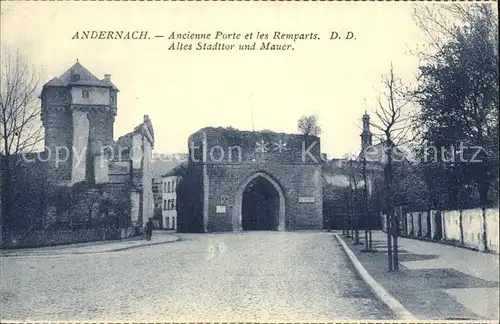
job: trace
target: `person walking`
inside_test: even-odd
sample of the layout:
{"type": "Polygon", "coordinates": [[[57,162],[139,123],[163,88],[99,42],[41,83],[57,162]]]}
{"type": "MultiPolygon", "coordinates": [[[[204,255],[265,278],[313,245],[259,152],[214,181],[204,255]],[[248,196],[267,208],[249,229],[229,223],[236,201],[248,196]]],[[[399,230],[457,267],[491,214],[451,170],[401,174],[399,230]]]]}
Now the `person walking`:
{"type": "Polygon", "coordinates": [[[146,236],[147,241],[150,241],[152,236],[153,226],[152,218],[149,218],[145,226],[145,230],[146,236]]]}

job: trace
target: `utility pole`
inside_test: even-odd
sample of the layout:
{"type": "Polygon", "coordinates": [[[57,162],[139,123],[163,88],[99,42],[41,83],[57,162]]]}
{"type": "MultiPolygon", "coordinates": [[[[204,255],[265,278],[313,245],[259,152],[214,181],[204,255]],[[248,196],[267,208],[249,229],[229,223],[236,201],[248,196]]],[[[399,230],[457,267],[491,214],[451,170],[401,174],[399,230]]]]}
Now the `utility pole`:
{"type": "Polygon", "coordinates": [[[252,129],[253,133],[255,131],[254,118],[254,109],[252,101],[252,93],[249,94],[249,99],[251,110],[252,129]]]}

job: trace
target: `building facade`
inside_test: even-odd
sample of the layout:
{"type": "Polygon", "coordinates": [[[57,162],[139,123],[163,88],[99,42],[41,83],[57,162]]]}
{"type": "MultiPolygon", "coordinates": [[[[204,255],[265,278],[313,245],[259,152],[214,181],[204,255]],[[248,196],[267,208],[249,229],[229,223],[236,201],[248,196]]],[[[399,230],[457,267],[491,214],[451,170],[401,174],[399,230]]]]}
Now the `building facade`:
{"type": "Polygon", "coordinates": [[[189,172],[197,174],[194,185],[200,184],[201,214],[198,221],[202,232],[256,230],[275,230],[279,231],[317,229],[322,229],[322,192],[320,138],[312,136],[268,132],[251,132],[220,128],[204,128],[189,137],[189,172]]]}
{"type": "Polygon", "coordinates": [[[152,186],[152,187],[154,206],[155,209],[159,209],[162,208],[163,187],[162,179],[154,178],[153,177],[152,186]]]}
{"type": "Polygon", "coordinates": [[[163,194],[162,199],[162,217],[163,229],[170,230],[177,230],[177,212],[176,208],[177,204],[177,194],[176,192],[177,186],[180,181],[180,177],[173,172],[175,169],[170,172],[162,176],[162,190],[163,194]]]}

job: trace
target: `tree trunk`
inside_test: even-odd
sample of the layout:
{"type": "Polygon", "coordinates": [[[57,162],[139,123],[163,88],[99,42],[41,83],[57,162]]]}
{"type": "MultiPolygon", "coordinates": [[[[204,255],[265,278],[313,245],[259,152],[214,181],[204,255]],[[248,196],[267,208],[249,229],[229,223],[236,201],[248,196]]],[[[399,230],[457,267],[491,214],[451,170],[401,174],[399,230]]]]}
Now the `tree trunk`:
{"type": "Polygon", "coordinates": [[[485,252],[486,251],[488,251],[489,247],[488,248],[487,235],[486,213],[487,203],[487,197],[489,189],[489,184],[487,179],[487,175],[485,170],[481,170],[483,176],[481,177],[480,182],[478,186],[479,195],[481,203],[482,217],[483,221],[482,232],[482,240],[485,252]]]}
{"type": "Polygon", "coordinates": [[[391,227],[392,229],[391,222],[391,218],[390,213],[386,215],[387,237],[387,241],[388,261],[388,269],[391,273],[393,270],[393,261],[392,250],[393,250],[392,246],[392,242],[391,227]]]}
{"type": "MultiPolygon", "coordinates": [[[[373,250],[372,238],[372,228],[374,224],[373,217],[373,213],[369,213],[369,224],[368,222],[369,229],[368,227],[369,235],[369,249],[372,250],[373,250]]],[[[378,197],[378,190],[377,183],[375,177],[375,173],[373,169],[372,170],[372,175],[374,187],[374,193],[376,193],[377,197],[378,197]]],[[[378,208],[377,211],[378,212],[379,212],[378,208]]],[[[377,199],[378,202],[378,198],[377,199]]]]}
{"type": "Polygon", "coordinates": [[[482,225],[482,239],[483,241],[484,251],[488,251],[489,249],[487,239],[487,233],[486,214],[486,206],[483,206],[482,209],[483,227],[482,225]]]}
{"type": "Polygon", "coordinates": [[[366,160],[363,152],[363,162],[362,166],[363,166],[362,172],[363,180],[363,216],[365,231],[365,250],[368,251],[370,250],[368,239],[368,188],[367,183],[366,164],[366,160]]]}
{"type": "Polygon", "coordinates": [[[460,237],[460,241],[463,246],[464,243],[464,238],[463,223],[462,208],[460,205],[459,214],[459,221],[460,237]]]}
{"type": "Polygon", "coordinates": [[[399,269],[398,244],[398,230],[399,228],[398,213],[395,212],[393,217],[392,226],[393,246],[393,267],[394,271],[398,271],[399,269]]]}
{"type": "MultiPolygon", "coordinates": [[[[392,179],[393,175],[392,164],[392,142],[388,133],[387,136],[387,144],[388,148],[387,153],[387,164],[385,168],[385,179],[387,190],[387,209],[388,213],[387,226],[388,254],[388,263],[389,271],[394,271],[393,258],[393,249],[391,237],[395,229],[393,225],[394,223],[394,209],[392,195],[392,179]]],[[[394,248],[394,253],[398,250],[394,248]]]]}
{"type": "Polygon", "coordinates": [[[398,271],[399,270],[399,266],[398,247],[398,237],[399,236],[395,235],[393,237],[393,250],[394,248],[393,257],[394,260],[393,265],[394,271],[398,271]]]}
{"type": "Polygon", "coordinates": [[[0,219],[0,229],[4,230],[3,229],[8,226],[9,222],[11,219],[10,215],[11,211],[11,190],[12,192],[11,183],[11,176],[10,159],[10,155],[5,155],[2,160],[2,177],[1,181],[2,181],[1,195],[2,211],[0,219]]]}
{"type": "Polygon", "coordinates": [[[358,210],[356,207],[356,205],[358,201],[358,194],[357,183],[354,177],[354,196],[353,205],[354,233],[355,245],[357,245],[361,244],[360,242],[359,229],[359,215],[358,210]]]}

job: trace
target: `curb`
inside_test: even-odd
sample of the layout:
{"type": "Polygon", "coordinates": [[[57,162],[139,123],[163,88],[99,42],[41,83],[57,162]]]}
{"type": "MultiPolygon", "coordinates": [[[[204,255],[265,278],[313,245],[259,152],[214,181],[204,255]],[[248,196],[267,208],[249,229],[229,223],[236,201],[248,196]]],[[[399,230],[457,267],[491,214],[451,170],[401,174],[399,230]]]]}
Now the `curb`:
{"type": "Polygon", "coordinates": [[[0,258],[19,257],[26,257],[49,256],[57,256],[72,255],[95,254],[114,252],[122,251],[137,248],[150,246],[171,243],[181,241],[181,237],[177,236],[176,235],[175,239],[167,241],[158,242],[147,244],[138,245],[119,248],[107,250],[99,251],[91,252],[93,251],[85,252],[65,252],[43,253],[33,253],[5,255],[0,255],[0,258]]]}
{"type": "Polygon", "coordinates": [[[360,262],[351,250],[339,235],[335,233],[334,235],[341,244],[344,250],[362,279],[370,288],[378,298],[388,306],[396,315],[399,319],[408,320],[416,320],[418,319],[414,316],[407,310],[376,281],[368,272],[360,262]]]}
{"type": "MultiPolygon", "coordinates": [[[[152,246],[157,245],[170,243],[177,242],[181,240],[181,237],[177,236],[176,237],[174,240],[159,242],[158,242],[142,245],[132,246],[115,249],[98,252],[94,252],[94,253],[98,253],[113,252],[122,251],[137,248],[141,247],[152,246]]],[[[81,252],[81,254],[85,254],[85,252],[81,252]]]]}

